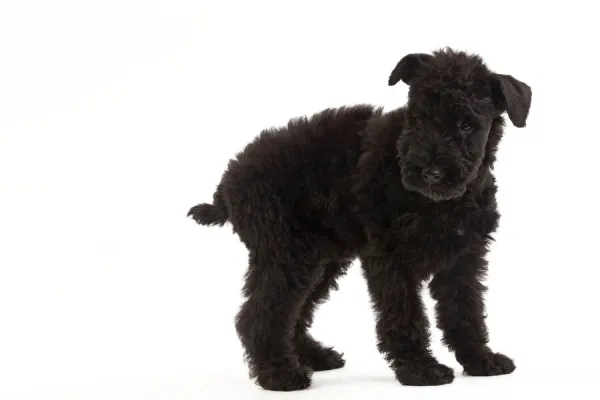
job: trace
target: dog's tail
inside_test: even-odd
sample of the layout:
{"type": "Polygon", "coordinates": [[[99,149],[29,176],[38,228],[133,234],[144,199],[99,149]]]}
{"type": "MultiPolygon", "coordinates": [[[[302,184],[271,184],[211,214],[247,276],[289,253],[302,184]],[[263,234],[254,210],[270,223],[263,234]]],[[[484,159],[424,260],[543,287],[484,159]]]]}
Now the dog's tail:
{"type": "Polygon", "coordinates": [[[203,203],[197,205],[191,208],[188,212],[187,217],[192,217],[198,224],[207,225],[218,225],[223,226],[229,217],[227,207],[222,194],[222,187],[220,184],[213,196],[213,204],[203,203]]]}

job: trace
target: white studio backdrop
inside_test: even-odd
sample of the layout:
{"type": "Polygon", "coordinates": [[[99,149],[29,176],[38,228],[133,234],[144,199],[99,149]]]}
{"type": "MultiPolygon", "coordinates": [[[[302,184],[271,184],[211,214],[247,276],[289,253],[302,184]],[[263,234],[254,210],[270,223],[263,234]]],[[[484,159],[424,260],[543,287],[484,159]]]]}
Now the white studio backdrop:
{"type": "Polygon", "coordinates": [[[461,377],[461,369],[440,342],[440,331],[432,327],[432,347],[439,360],[454,368],[458,377],[452,385],[435,388],[406,388],[397,383],[375,346],[374,316],[357,262],[328,302],[319,309],[312,332],[316,338],[345,353],[346,368],[313,376],[313,388],[289,396],[364,398],[377,395],[421,398],[547,394],[575,394],[579,390],[598,392],[597,295],[597,175],[599,135],[597,124],[598,89],[595,37],[600,34],[591,2],[476,2],[208,1],[1,1],[0,5],[0,399],[198,399],[275,397],[282,394],[265,392],[249,381],[232,320],[242,301],[240,291],[248,254],[228,225],[222,229],[199,227],[184,217],[190,206],[209,200],[229,159],[263,129],[334,105],[376,103],[388,110],[406,103],[406,86],[387,87],[387,75],[403,55],[447,46],[480,54],[494,71],[515,76],[533,87],[533,103],[526,129],[507,126],[496,164],[502,220],[489,259],[487,308],[492,347],[514,358],[518,367],[513,375],[482,379],[461,377]]]}

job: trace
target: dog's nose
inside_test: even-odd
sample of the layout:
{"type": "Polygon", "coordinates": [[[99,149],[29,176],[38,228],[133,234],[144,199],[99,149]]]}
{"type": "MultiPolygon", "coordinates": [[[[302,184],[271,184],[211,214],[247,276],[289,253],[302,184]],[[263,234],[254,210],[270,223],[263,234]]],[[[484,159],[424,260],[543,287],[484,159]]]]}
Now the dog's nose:
{"type": "Polygon", "coordinates": [[[423,178],[426,182],[431,184],[434,183],[439,183],[443,177],[443,175],[444,175],[442,170],[436,167],[427,167],[422,170],[422,174],[423,178]]]}

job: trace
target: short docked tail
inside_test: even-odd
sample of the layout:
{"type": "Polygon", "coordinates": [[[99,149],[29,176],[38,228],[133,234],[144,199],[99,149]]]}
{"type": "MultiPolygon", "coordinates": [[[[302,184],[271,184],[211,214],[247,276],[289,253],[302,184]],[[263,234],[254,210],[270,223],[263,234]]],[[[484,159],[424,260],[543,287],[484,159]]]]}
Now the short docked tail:
{"type": "Polygon", "coordinates": [[[214,195],[214,200],[213,204],[204,203],[196,205],[189,210],[187,216],[193,218],[198,224],[207,225],[224,225],[228,218],[228,213],[226,205],[221,194],[221,186],[219,185],[214,195]]]}

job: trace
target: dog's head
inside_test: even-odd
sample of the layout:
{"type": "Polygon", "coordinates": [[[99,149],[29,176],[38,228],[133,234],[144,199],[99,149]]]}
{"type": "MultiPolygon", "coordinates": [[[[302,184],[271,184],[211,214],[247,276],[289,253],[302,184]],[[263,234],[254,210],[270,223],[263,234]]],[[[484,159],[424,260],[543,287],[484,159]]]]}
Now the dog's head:
{"type": "Polygon", "coordinates": [[[479,56],[444,48],[431,54],[417,53],[407,55],[400,60],[389,77],[389,85],[394,85],[401,80],[410,86],[403,132],[399,135],[398,146],[403,185],[409,190],[415,191],[435,201],[442,201],[462,196],[467,186],[477,175],[490,146],[492,126],[502,120],[501,114],[505,112],[515,127],[524,127],[529,113],[532,93],[528,85],[508,75],[494,73],[488,69],[479,56]]]}

